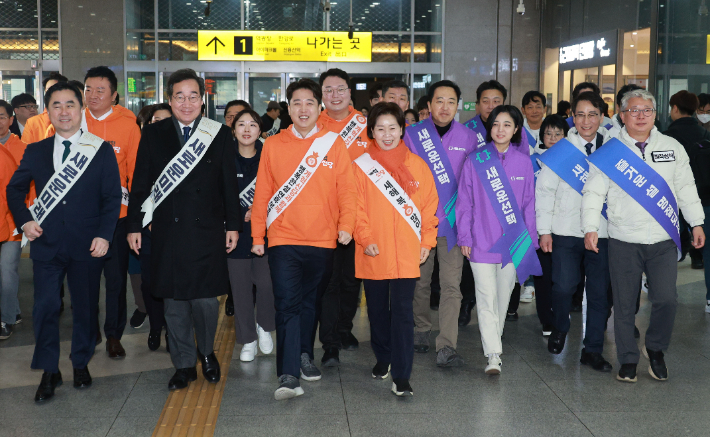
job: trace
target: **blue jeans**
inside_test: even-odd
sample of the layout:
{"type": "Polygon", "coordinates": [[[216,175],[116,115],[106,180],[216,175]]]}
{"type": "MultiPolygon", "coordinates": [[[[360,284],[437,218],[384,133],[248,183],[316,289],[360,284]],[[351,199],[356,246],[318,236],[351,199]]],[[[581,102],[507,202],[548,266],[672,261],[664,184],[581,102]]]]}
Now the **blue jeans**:
{"type": "MultiPolygon", "coordinates": [[[[706,292],[706,300],[710,301],[710,271],[707,264],[710,263],[710,245],[706,240],[706,243],[702,250],[703,250],[703,258],[705,265],[704,272],[705,276],[706,292]]],[[[710,232],[710,225],[708,222],[710,219],[710,206],[704,206],[705,220],[703,227],[706,237],[706,239],[710,232]]]]}
{"type": "Polygon", "coordinates": [[[21,241],[7,241],[0,243],[0,321],[4,322],[9,325],[14,325],[16,321],[16,316],[20,313],[20,309],[18,297],[19,285],[19,277],[18,268],[21,252],[21,241]]]}

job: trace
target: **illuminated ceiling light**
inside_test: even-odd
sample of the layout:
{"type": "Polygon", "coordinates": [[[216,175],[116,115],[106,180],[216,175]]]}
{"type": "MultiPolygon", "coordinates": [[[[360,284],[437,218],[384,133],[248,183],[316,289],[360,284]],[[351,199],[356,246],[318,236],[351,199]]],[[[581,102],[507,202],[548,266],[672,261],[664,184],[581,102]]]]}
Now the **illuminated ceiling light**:
{"type": "Polygon", "coordinates": [[[632,44],[629,46],[632,48],[634,48],[634,45],[632,44]]]}

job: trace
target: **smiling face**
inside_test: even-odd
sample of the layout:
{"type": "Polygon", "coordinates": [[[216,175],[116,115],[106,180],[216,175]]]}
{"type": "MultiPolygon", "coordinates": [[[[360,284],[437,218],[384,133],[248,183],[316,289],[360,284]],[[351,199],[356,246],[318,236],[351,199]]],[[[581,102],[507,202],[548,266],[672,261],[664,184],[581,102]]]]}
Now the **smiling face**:
{"type": "Polygon", "coordinates": [[[4,107],[0,107],[0,137],[3,137],[7,135],[11,124],[13,123],[14,117],[10,116],[7,111],[4,107]]]}
{"type": "Polygon", "coordinates": [[[539,96],[534,96],[529,103],[522,108],[522,112],[528,121],[531,126],[538,126],[542,122],[545,111],[545,108],[539,96]]]}
{"type": "Polygon", "coordinates": [[[169,103],[173,111],[173,115],[178,121],[184,125],[189,125],[201,114],[202,98],[200,95],[199,85],[195,79],[188,79],[174,84],[172,93],[169,103]]]}
{"type": "Polygon", "coordinates": [[[476,110],[481,117],[481,118],[485,123],[487,121],[488,117],[493,110],[494,109],[504,103],[504,98],[502,92],[496,89],[489,89],[481,92],[481,97],[479,101],[476,105],[476,110]]]}
{"type": "Polygon", "coordinates": [[[575,126],[579,134],[584,140],[590,142],[595,138],[602,121],[601,111],[592,105],[589,101],[582,100],[577,103],[574,118],[575,126]]]}
{"type": "Polygon", "coordinates": [[[54,127],[57,133],[64,138],[68,138],[75,134],[79,129],[81,125],[81,106],[75,93],[70,90],[62,90],[53,92],[48,105],[48,115],[51,123],[54,127]]]}
{"type": "Polygon", "coordinates": [[[236,121],[235,128],[233,132],[235,137],[240,145],[245,146],[252,146],[260,136],[261,132],[259,125],[252,117],[250,114],[244,114],[236,121]]]}
{"type": "Polygon", "coordinates": [[[289,114],[297,130],[307,133],[311,131],[315,126],[321,110],[321,106],[316,99],[312,91],[308,89],[298,89],[293,92],[291,100],[289,103],[289,114]]]}
{"type": "Polygon", "coordinates": [[[502,146],[507,147],[509,144],[513,136],[518,130],[513,119],[510,114],[506,112],[501,112],[496,118],[491,129],[491,136],[496,146],[502,146]]]}
{"type": "Polygon", "coordinates": [[[430,113],[432,120],[435,124],[443,127],[448,125],[454,118],[457,111],[458,99],[457,95],[454,89],[450,87],[440,86],[434,90],[434,94],[431,102],[428,103],[430,113]]]}
{"type": "Polygon", "coordinates": [[[558,127],[548,126],[543,134],[543,143],[547,149],[551,147],[564,137],[564,131],[558,127]]]}
{"type": "Polygon", "coordinates": [[[110,83],[107,78],[99,77],[92,77],[86,79],[84,87],[84,96],[86,105],[94,116],[101,116],[110,110],[116,98],[117,94],[115,91],[111,93],[110,83]]]}
{"type": "Polygon", "coordinates": [[[384,96],[384,102],[390,102],[395,103],[404,111],[408,110],[409,102],[409,97],[406,88],[391,88],[387,90],[384,96]]]}
{"type": "Polygon", "coordinates": [[[373,131],[373,136],[378,146],[385,151],[393,149],[399,144],[402,133],[402,129],[393,115],[389,114],[384,114],[379,116],[375,124],[373,131]]]}
{"type": "Polygon", "coordinates": [[[337,113],[344,110],[347,110],[351,99],[351,92],[346,81],[340,77],[334,76],[329,76],[324,81],[322,86],[323,96],[323,102],[327,111],[337,113]]]}
{"type": "Polygon", "coordinates": [[[634,97],[629,100],[627,106],[621,114],[622,121],[623,121],[630,136],[637,139],[640,138],[647,139],[654,126],[655,116],[655,112],[649,116],[641,112],[635,114],[631,112],[624,112],[627,110],[654,110],[652,101],[638,97],[634,97]],[[637,118],[633,116],[637,114],[637,118]]]}

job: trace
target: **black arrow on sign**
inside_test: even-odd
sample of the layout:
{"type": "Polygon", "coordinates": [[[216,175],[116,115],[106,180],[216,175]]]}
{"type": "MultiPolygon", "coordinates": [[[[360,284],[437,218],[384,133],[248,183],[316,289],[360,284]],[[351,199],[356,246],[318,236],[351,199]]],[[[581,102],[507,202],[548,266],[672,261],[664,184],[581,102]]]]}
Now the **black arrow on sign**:
{"type": "Polygon", "coordinates": [[[218,46],[217,44],[219,43],[220,44],[224,47],[225,46],[216,36],[206,44],[207,47],[214,42],[215,50],[215,55],[217,54],[218,46]]]}

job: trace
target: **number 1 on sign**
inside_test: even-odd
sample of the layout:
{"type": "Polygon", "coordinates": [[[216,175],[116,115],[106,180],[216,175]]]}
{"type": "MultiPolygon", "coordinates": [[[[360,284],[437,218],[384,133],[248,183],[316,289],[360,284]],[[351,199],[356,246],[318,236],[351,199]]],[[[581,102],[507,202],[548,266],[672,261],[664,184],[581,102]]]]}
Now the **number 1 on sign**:
{"type": "Polygon", "coordinates": [[[253,37],[249,36],[234,36],[234,55],[253,55],[253,37]]]}

